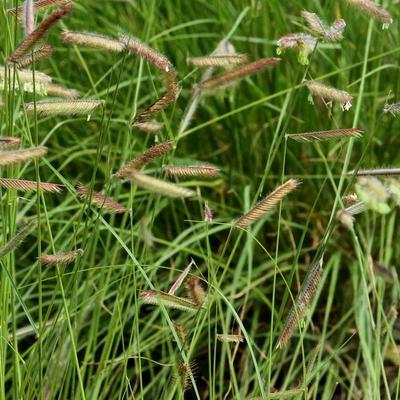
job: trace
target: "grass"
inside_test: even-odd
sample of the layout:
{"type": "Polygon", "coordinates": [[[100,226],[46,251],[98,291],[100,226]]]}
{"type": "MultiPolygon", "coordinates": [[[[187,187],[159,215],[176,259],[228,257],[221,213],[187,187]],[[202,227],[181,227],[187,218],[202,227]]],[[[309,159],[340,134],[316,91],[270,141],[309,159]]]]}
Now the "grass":
{"type": "MultiPolygon", "coordinates": [[[[20,192],[0,188],[0,249],[34,216],[38,223],[22,244],[0,259],[0,399],[250,399],[259,398],[332,399],[400,398],[399,301],[400,286],[397,276],[400,258],[398,206],[390,199],[390,213],[382,214],[369,210],[357,216],[350,230],[339,224],[335,212],[344,207],[342,196],[354,192],[355,177],[345,175],[348,170],[399,166],[399,117],[383,113],[384,104],[399,102],[400,77],[399,12],[395,2],[382,1],[395,20],[388,30],[341,1],[264,2],[250,1],[77,1],[71,14],[51,29],[47,40],[55,49],[53,56],[32,67],[53,77],[53,82],[79,91],[83,99],[105,100],[105,104],[89,117],[27,115],[22,104],[46,99],[39,93],[28,93],[18,89],[13,67],[2,95],[4,105],[0,109],[0,136],[19,137],[22,147],[47,146],[48,156],[25,164],[0,167],[0,177],[65,184],[63,194],[20,192]],[[332,44],[319,41],[306,66],[298,64],[296,51],[285,51],[279,65],[246,78],[235,86],[202,97],[192,121],[180,131],[194,88],[205,72],[186,63],[187,58],[210,54],[224,37],[251,61],[276,55],[276,40],[287,33],[305,31],[302,9],[315,12],[328,23],[342,17],[347,22],[343,40],[332,44]],[[62,43],[60,29],[95,32],[117,38],[121,32],[132,34],[167,56],[177,70],[181,93],[156,119],[166,126],[155,135],[130,128],[132,119],[164,93],[164,76],[151,64],[125,52],[110,53],[62,43]],[[166,180],[162,166],[208,163],[221,168],[221,175],[213,180],[194,177],[175,181],[198,194],[194,199],[172,199],[112,177],[124,164],[160,141],[175,140],[175,149],[145,166],[144,172],[166,180]],[[188,313],[161,305],[142,304],[140,291],[153,290],[167,292],[193,257],[195,263],[188,276],[198,276],[208,298],[202,309],[188,313]],[[276,348],[288,314],[310,269],[323,256],[323,274],[309,309],[285,348],[276,348]],[[245,229],[232,229],[233,222],[291,177],[303,183],[283,200],[274,212],[245,229]],[[303,79],[311,79],[351,93],[354,107],[344,113],[338,104],[331,109],[317,101],[311,106],[303,79]],[[304,143],[287,140],[287,134],[354,127],[364,130],[363,137],[304,143]],[[128,213],[110,214],[76,192],[78,182],[130,209],[128,213]],[[80,249],[85,251],[72,265],[42,266],[37,257],[80,249]],[[244,343],[220,342],[216,335],[242,334],[244,343]],[[372,261],[393,269],[391,280],[372,266],[372,261]],[[195,363],[185,380],[191,386],[184,393],[179,374],[195,363]],[[215,215],[212,223],[203,222],[205,201],[215,215]]],[[[0,58],[7,59],[23,39],[23,29],[6,10],[22,3],[12,0],[0,2],[0,58]]],[[[184,283],[175,295],[184,296],[184,283]]],[[[49,11],[36,14],[40,21],[49,11]]]]}

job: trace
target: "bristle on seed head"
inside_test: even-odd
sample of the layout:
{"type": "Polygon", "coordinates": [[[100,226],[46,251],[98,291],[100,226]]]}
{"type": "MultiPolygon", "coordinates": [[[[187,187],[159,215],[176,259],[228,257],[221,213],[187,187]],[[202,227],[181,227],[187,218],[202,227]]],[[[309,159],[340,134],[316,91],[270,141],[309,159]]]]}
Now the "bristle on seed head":
{"type": "Polygon", "coordinates": [[[51,255],[43,255],[38,258],[39,262],[44,265],[51,266],[63,264],[70,264],[74,262],[77,258],[82,256],[85,252],[81,249],[78,249],[73,251],[67,252],[62,252],[51,255]]]}
{"type": "Polygon", "coordinates": [[[81,184],[78,184],[77,189],[78,194],[81,199],[85,201],[90,198],[91,203],[95,206],[102,209],[106,212],[113,213],[123,213],[128,211],[128,209],[112,199],[105,196],[95,191],[90,191],[88,188],[81,184]]]}
{"type": "Polygon", "coordinates": [[[220,173],[220,169],[216,167],[206,164],[199,164],[197,165],[167,166],[163,167],[164,172],[169,176],[184,177],[217,177],[220,173]]]}
{"type": "Polygon", "coordinates": [[[293,333],[294,330],[298,323],[303,317],[314,298],[318,290],[323,270],[322,267],[322,259],[316,263],[316,264],[309,272],[306,277],[299,294],[286,320],[285,326],[279,338],[277,348],[283,348],[288,342],[293,333]]]}
{"type": "Polygon", "coordinates": [[[242,228],[246,228],[260,219],[267,213],[273,211],[278,204],[291,192],[299,186],[301,182],[295,179],[290,179],[286,182],[280,186],[267,196],[258,203],[250,210],[236,221],[234,224],[235,227],[242,228]]]}
{"type": "Polygon", "coordinates": [[[40,116],[68,116],[89,115],[93,113],[97,108],[104,105],[104,100],[72,100],[46,100],[28,103],[25,106],[27,113],[32,114],[36,113],[40,116]]]}
{"type": "Polygon", "coordinates": [[[301,142],[308,142],[317,141],[332,140],[346,138],[357,138],[362,137],[363,131],[357,128],[347,128],[343,129],[339,129],[324,131],[306,132],[286,135],[287,138],[290,139],[301,142]]]}
{"type": "Polygon", "coordinates": [[[15,164],[27,162],[39,158],[44,157],[48,151],[46,147],[34,147],[30,148],[4,152],[0,152],[0,166],[10,165],[15,164]]]}
{"type": "Polygon", "coordinates": [[[192,57],[187,59],[188,63],[196,67],[215,67],[220,66],[225,67],[244,63],[248,60],[247,54],[229,54],[227,55],[216,55],[197,57],[192,57]]]}
{"type": "Polygon", "coordinates": [[[61,193],[64,187],[63,185],[51,183],[44,182],[40,182],[24,180],[16,179],[0,178],[0,187],[8,189],[12,189],[25,192],[34,191],[38,190],[43,192],[56,193],[61,193]]]}
{"type": "Polygon", "coordinates": [[[309,89],[311,96],[315,96],[323,99],[326,101],[330,101],[337,102],[341,104],[343,110],[348,111],[351,107],[353,98],[348,92],[331,87],[326,85],[319,82],[308,80],[310,81],[304,81],[304,85],[309,89]]]}
{"type": "Polygon", "coordinates": [[[125,47],[123,43],[118,40],[108,36],[89,32],[64,31],[60,34],[64,42],[70,44],[80,45],[91,48],[101,50],[115,52],[119,52],[123,51],[125,47]]]}

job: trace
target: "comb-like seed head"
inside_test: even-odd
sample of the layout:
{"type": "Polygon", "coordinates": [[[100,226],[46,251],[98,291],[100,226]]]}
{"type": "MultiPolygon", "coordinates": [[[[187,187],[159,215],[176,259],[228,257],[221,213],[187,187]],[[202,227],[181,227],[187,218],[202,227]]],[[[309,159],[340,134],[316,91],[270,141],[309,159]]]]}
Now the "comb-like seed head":
{"type": "Polygon", "coordinates": [[[178,309],[184,311],[195,312],[199,310],[199,306],[190,300],[175,296],[161,291],[153,290],[145,290],[140,292],[140,298],[143,303],[155,305],[163,305],[166,307],[178,309]]]}
{"type": "Polygon", "coordinates": [[[19,138],[12,137],[0,136],[0,151],[4,151],[3,150],[12,148],[17,147],[20,145],[21,141],[19,138]]]}
{"type": "Polygon", "coordinates": [[[119,52],[123,51],[125,47],[123,43],[118,40],[111,37],[94,33],[88,32],[65,31],[60,34],[65,43],[85,46],[90,48],[107,51],[115,52],[119,52]]]}
{"type": "Polygon", "coordinates": [[[343,110],[346,111],[350,109],[352,105],[353,98],[348,92],[331,87],[326,85],[319,82],[308,80],[310,81],[304,81],[304,85],[309,89],[311,96],[315,96],[323,99],[326,101],[330,101],[337,102],[341,104],[343,110]]]}
{"type": "Polygon", "coordinates": [[[35,191],[40,190],[38,191],[53,193],[61,193],[64,187],[63,185],[56,184],[52,183],[31,181],[26,180],[14,179],[0,178],[0,187],[22,191],[24,192],[35,191]]]}
{"type": "Polygon", "coordinates": [[[393,22],[393,18],[389,12],[385,10],[382,6],[376,3],[371,0],[347,0],[350,5],[351,5],[356,9],[365,14],[383,23],[382,29],[387,29],[393,22]]]}
{"type": "Polygon", "coordinates": [[[42,157],[46,155],[48,151],[46,147],[34,147],[30,148],[4,152],[0,152],[0,166],[10,165],[15,164],[26,162],[42,157]]]}
{"type": "Polygon", "coordinates": [[[43,255],[38,258],[39,262],[44,265],[51,266],[63,264],[69,264],[75,262],[76,259],[84,254],[84,252],[82,249],[78,249],[73,251],[67,252],[61,252],[51,255],[43,255]]]}
{"type": "Polygon", "coordinates": [[[217,177],[220,173],[220,169],[214,166],[206,164],[199,164],[197,165],[193,165],[171,166],[164,166],[163,169],[165,173],[169,176],[184,177],[206,177],[204,178],[217,177]]]}
{"type": "Polygon", "coordinates": [[[37,115],[42,116],[67,116],[90,115],[98,108],[106,103],[102,100],[44,100],[42,101],[38,101],[35,103],[32,102],[25,105],[26,110],[28,114],[34,114],[36,110],[37,115]]]}
{"type": "Polygon", "coordinates": [[[234,226],[240,228],[246,228],[257,221],[261,218],[267,213],[273,211],[278,204],[282,201],[284,197],[299,186],[302,183],[298,180],[294,179],[290,179],[286,182],[280,186],[267,196],[258,203],[251,209],[234,223],[234,226]]]}

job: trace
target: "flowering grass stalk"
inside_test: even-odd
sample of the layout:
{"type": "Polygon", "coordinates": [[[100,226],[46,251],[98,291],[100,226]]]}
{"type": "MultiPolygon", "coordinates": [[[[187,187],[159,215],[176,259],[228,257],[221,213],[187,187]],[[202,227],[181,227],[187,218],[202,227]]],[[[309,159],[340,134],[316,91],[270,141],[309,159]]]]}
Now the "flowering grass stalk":
{"type": "Polygon", "coordinates": [[[64,31],[60,34],[65,43],[78,45],[82,45],[90,48],[107,51],[116,52],[122,52],[125,48],[124,44],[118,40],[108,36],[89,32],[64,31]]]}
{"type": "Polygon", "coordinates": [[[167,166],[163,167],[164,172],[169,176],[184,177],[217,177],[220,173],[220,169],[214,166],[206,164],[199,164],[197,165],[167,166]]]}
{"type": "Polygon", "coordinates": [[[322,260],[319,260],[316,264],[309,272],[306,277],[299,294],[294,305],[289,313],[284,329],[279,338],[277,348],[283,348],[288,342],[293,333],[294,330],[298,323],[303,317],[306,311],[314,298],[319,286],[323,270],[322,267],[322,260]]]}
{"type": "Polygon", "coordinates": [[[140,293],[140,298],[143,303],[157,305],[164,305],[165,307],[178,309],[184,311],[195,312],[199,310],[199,306],[195,303],[187,299],[186,299],[160,291],[154,290],[145,290],[140,293]]]}
{"type": "Polygon", "coordinates": [[[0,151],[11,148],[17,147],[20,145],[21,141],[19,138],[13,137],[0,136],[0,151]]]}
{"type": "Polygon", "coordinates": [[[247,54],[235,54],[233,55],[230,54],[226,55],[216,55],[197,57],[192,57],[187,59],[188,63],[196,67],[216,67],[220,66],[225,67],[240,64],[247,62],[248,58],[247,54]]]}
{"type": "Polygon", "coordinates": [[[149,191],[170,197],[175,198],[183,198],[192,197],[196,196],[196,192],[187,188],[149,176],[138,171],[132,170],[126,178],[130,180],[134,183],[140,187],[149,191]]]}
{"type": "Polygon", "coordinates": [[[13,189],[19,191],[27,192],[32,191],[37,191],[38,189],[43,192],[58,193],[62,193],[64,186],[59,184],[50,183],[44,182],[39,182],[26,180],[14,179],[0,178],[0,187],[8,189],[13,189]]]}
{"type": "Polygon", "coordinates": [[[139,169],[154,159],[162,156],[166,154],[173,149],[174,141],[166,141],[153,146],[148,149],[141,155],[136,157],[130,161],[119,170],[113,177],[122,178],[129,176],[131,172],[139,169]]]}
{"type": "Polygon", "coordinates": [[[250,210],[236,221],[234,224],[235,227],[242,228],[246,228],[260,219],[267,213],[272,211],[287,195],[299,186],[301,182],[295,179],[290,179],[286,182],[280,186],[267,196],[259,202],[250,210]]]}
{"type": "Polygon", "coordinates": [[[47,154],[48,150],[46,147],[34,147],[30,148],[4,152],[0,152],[0,166],[3,166],[15,164],[27,162],[35,159],[43,157],[47,154]]]}
{"type": "Polygon", "coordinates": [[[326,85],[319,82],[309,80],[304,82],[304,85],[309,89],[311,96],[315,96],[329,101],[337,102],[341,104],[343,110],[348,111],[351,107],[353,98],[348,92],[331,87],[326,85]]]}
{"type": "Polygon", "coordinates": [[[72,10],[72,2],[68,2],[62,6],[41,22],[34,31],[32,31],[18,47],[10,57],[8,62],[17,63],[19,59],[27,54],[48,32],[59,20],[69,14],[72,10]]]}
{"type": "Polygon", "coordinates": [[[17,248],[24,240],[36,224],[36,219],[35,219],[33,220],[32,220],[26,225],[17,232],[14,237],[10,240],[1,248],[0,249],[0,259],[17,248]]]}
{"type": "Polygon", "coordinates": [[[38,258],[39,262],[44,265],[51,266],[53,266],[61,264],[69,264],[75,262],[76,259],[84,254],[84,252],[81,248],[76,250],[67,252],[61,252],[51,255],[43,255],[38,258]]]}
{"type": "Polygon", "coordinates": [[[386,10],[380,5],[371,0],[346,0],[355,9],[383,23],[382,29],[387,29],[393,22],[393,18],[390,13],[386,10]]]}
{"type": "Polygon", "coordinates": [[[79,98],[80,94],[78,90],[66,88],[60,85],[51,83],[47,85],[47,95],[49,96],[67,99],[73,100],[79,98]]]}
{"type": "Polygon", "coordinates": [[[45,59],[51,56],[54,50],[52,46],[46,44],[36,49],[30,54],[28,54],[18,59],[16,63],[17,68],[22,68],[26,67],[30,65],[34,62],[36,64],[45,59]]]}
{"type": "Polygon", "coordinates": [[[204,91],[208,91],[216,89],[224,88],[249,75],[265,69],[271,68],[277,65],[280,61],[280,59],[275,57],[270,57],[261,59],[229,71],[223,73],[200,83],[199,88],[204,91]]]}
{"type": "Polygon", "coordinates": [[[25,107],[28,114],[32,114],[36,111],[37,115],[42,116],[68,116],[89,115],[93,113],[97,108],[104,105],[106,103],[102,100],[45,100],[41,101],[36,101],[36,108],[34,102],[27,103],[25,107]]]}
{"type": "Polygon", "coordinates": [[[291,134],[286,135],[287,138],[300,142],[307,142],[328,140],[346,138],[357,138],[362,137],[363,131],[357,128],[347,128],[343,129],[339,129],[324,131],[305,132],[301,133],[291,134]]]}
{"type": "Polygon", "coordinates": [[[91,196],[90,200],[93,205],[104,210],[105,212],[114,213],[123,213],[128,211],[128,209],[117,202],[95,191],[90,191],[88,188],[81,184],[79,184],[77,188],[78,193],[79,197],[83,200],[87,200],[91,196]]]}

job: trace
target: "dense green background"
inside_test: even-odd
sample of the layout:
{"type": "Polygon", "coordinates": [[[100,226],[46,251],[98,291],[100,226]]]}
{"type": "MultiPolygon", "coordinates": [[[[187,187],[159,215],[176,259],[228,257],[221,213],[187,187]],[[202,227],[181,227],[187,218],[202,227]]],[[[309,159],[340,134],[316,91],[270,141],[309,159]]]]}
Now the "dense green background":
{"type": "MultiPolygon", "coordinates": [[[[40,225],[15,253],[1,260],[0,287],[0,398],[174,399],[184,397],[176,374],[181,360],[196,362],[195,387],[185,393],[186,398],[245,399],[299,386],[306,391],[292,398],[336,399],[399,398],[399,329],[394,311],[398,306],[399,281],[389,282],[368,268],[368,257],[398,269],[400,257],[398,207],[385,217],[369,212],[359,216],[353,233],[337,225],[334,218],[341,194],[351,193],[352,182],[341,173],[357,167],[400,166],[399,118],[381,113],[385,102],[399,102],[399,1],[383,1],[395,20],[389,31],[350,8],[345,1],[178,1],[76,1],[73,14],[56,26],[47,39],[56,49],[55,54],[36,68],[52,76],[54,81],[80,91],[85,98],[106,99],[105,111],[82,118],[27,118],[21,104],[34,98],[29,93],[2,94],[7,107],[0,109],[0,134],[21,137],[24,145],[41,144],[49,147],[47,159],[21,167],[3,168],[0,176],[40,180],[67,184],[68,190],[62,195],[39,195],[0,191],[1,244],[12,237],[17,224],[34,215],[40,215],[40,225]],[[222,177],[213,181],[189,180],[185,185],[201,191],[202,200],[171,200],[110,178],[122,164],[155,143],[155,137],[130,128],[130,121],[137,111],[156,99],[163,90],[162,77],[153,66],[127,54],[112,54],[63,44],[59,36],[60,28],[95,32],[116,36],[121,30],[135,35],[169,57],[177,69],[182,90],[177,102],[157,118],[167,125],[157,140],[177,139],[175,152],[147,166],[146,172],[162,177],[162,164],[206,161],[222,167],[222,177]],[[203,98],[190,126],[178,137],[179,125],[194,88],[204,72],[187,65],[186,57],[209,54],[226,35],[239,53],[247,53],[250,60],[276,55],[276,39],[287,33],[305,30],[301,9],[318,13],[326,22],[343,17],[348,24],[342,42],[318,45],[308,67],[299,64],[295,53],[286,52],[279,67],[250,76],[234,88],[203,98]],[[208,308],[195,314],[138,304],[138,291],[149,288],[146,276],[157,289],[167,291],[187,262],[193,256],[209,293],[208,308]],[[324,252],[324,273],[312,316],[284,350],[274,350],[288,310],[312,262],[324,252]],[[231,221],[290,176],[300,178],[304,184],[284,201],[279,211],[255,225],[249,232],[230,231],[231,221]],[[349,112],[309,104],[307,90],[301,86],[302,78],[319,80],[354,94],[353,106],[349,112]],[[132,216],[110,216],[79,201],[73,187],[80,181],[132,208],[132,216]],[[284,141],[286,133],[345,128],[357,126],[365,132],[362,140],[304,144],[284,141]],[[38,254],[70,250],[81,246],[86,253],[74,266],[55,268],[40,267],[36,261],[38,254]],[[179,352],[171,319],[183,324],[189,332],[189,354],[179,352]],[[216,341],[215,334],[236,332],[240,326],[247,340],[238,347],[216,341]],[[216,215],[213,225],[202,222],[205,199],[216,215]],[[154,247],[144,241],[144,225],[153,232],[154,247]],[[310,371],[306,366],[314,358],[310,371]]],[[[0,3],[0,50],[3,61],[23,38],[23,31],[5,11],[16,3],[10,0],[0,3]]]]}

